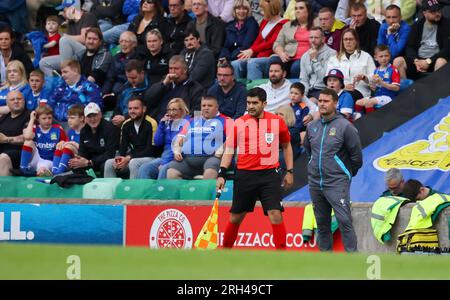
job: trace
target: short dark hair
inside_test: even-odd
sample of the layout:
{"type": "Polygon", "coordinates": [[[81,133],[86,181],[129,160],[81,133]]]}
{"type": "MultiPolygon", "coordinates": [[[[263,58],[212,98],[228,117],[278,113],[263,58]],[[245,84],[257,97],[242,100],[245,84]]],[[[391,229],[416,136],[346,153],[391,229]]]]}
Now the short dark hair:
{"type": "Polygon", "coordinates": [[[11,27],[9,26],[2,26],[4,27],[0,27],[0,33],[4,33],[5,32],[9,34],[12,41],[13,40],[15,39],[15,35],[11,27]]]}
{"type": "Polygon", "coordinates": [[[217,103],[217,105],[219,104],[217,98],[215,96],[211,95],[204,95],[203,97],[202,95],[201,101],[205,100],[208,101],[213,101],[217,103]]]}
{"type": "Polygon", "coordinates": [[[320,94],[329,95],[327,96],[332,96],[333,101],[336,102],[337,102],[339,98],[335,90],[327,88],[323,89],[320,93],[320,94]]]}
{"type": "Polygon", "coordinates": [[[142,62],[142,61],[136,59],[132,59],[128,61],[125,67],[125,72],[130,72],[134,70],[135,70],[139,73],[143,72],[144,70],[144,66],[142,62]]]}
{"type": "Polygon", "coordinates": [[[409,179],[409,180],[405,182],[402,193],[404,196],[405,197],[411,200],[416,200],[418,195],[420,192],[420,188],[423,187],[423,184],[419,181],[415,179],[409,179]]]}
{"type": "Polygon", "coordinates": [[[265,90],[259,87],[256,87],[249,90],[247,96],[250,97],[254,97],[258,98],[261,102],[266,102],[267,100],[267,94],[265,90]]]}
{"type": "Polygon", "coordinates": [[[146,103],[141,95],[134,95],[130,97],[128,101],[128,103],[132,101],[140,101],[143,106],[146,106],[146,103]]]}
{"type": "Polygon", "coordinates": [[[398,6],[394,4],[391,4],[387,6],[385,10],[385,11],[390,10],[392,10],[397,9],[401,14],[401,8],[398,6]]]}
{"type": "Polygon", "coordinates": [[[54,15],[51,15],[46,18],[46,22],[52,21],[53,22],[58,23],[56,24],[60,25],[60,18],[59,20],[58,16],[54,15]]]}
{"type": "Polygon", "coordinates": [[[297,82],[293,83],[290,87],[290,89],[294,88],[300,91],[302,95],[303,94],[305,93],[305,86],[300,82],[297,82]]]}
{"type": "Polygon", "coordinates": [[[314,26],[308,31],[320,31],[323,37],[325,35],[322,28],[318,26],[314,26]]]}
{"type": "Polygon", "coordinates": [[[281,67],[282,71],[286,71],[285,66],[286,65],[282,62],[281,58],[277,57],[273,58],[269,65],[269,70],[272,65],[279,65],[281,67]]]}
{"type": "Polygon", "coordinates": [[[366,8],[365,4],[358,2],[357,3],[353,3],[350,7],[350,10],[358,11],[362,9],[367,12],[367,8],[366,8]]]}
{"type": "Polygon", "coordinates": [[[91,27],[93,28],[90,28],[86,31],[85,36],[86,38],[88,33],[92,33],[96,34],[101,41],[103,40],[103,35],[100,29],[96,27],[91,27]]]}
{"type": "Polygon", "coordinates": [[[83,105],[78,103],[71,106],[70,107],[68,110],[68,116],[75,115],[80,117],[84,117],[84,107],[83,105]]]}
{"type": "Polygon", "coordinates": [[[391,53],[389,47],[386,45],[380,44],[382,45],[377,45],[374,49],[374,53],[380,52],[383,51],[389,51],[387,52],[391,53]]]}
{"type": "Polygon", "coordinates": [[[335,12],[332,8],[328,7],[323,7],[319,10],[318,14],[319,13],[329,12],[333,14],[334,17],[335,12]]]}
{"type": "Polygon", "coordinates": [[[190,36],[191,35],[195,37],[196,39],[200,39],[200,35],[198,31],[194,28],[190,28],[184,32],[184,38],[186,38],[190,36]]]}

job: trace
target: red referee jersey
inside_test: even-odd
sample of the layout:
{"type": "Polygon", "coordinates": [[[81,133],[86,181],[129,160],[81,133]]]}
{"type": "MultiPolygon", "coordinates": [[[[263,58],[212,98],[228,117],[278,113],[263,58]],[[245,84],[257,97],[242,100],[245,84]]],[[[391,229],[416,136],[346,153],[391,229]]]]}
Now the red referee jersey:
{"type": "Polygon", "coordinates": [[[257,119],[247,114],[235,120],[233,124],[233,130],[229,130],[227,136],[226,146],[230,148],[237,148],[238,157],[237,158],[237,169],[244,170],[259,170],[277,168],[279,165],[279,148],[281,144],[290,142],[290,134],[287,126],[282,118],[272,113],[265,111],[262,118],[257,119]]]}

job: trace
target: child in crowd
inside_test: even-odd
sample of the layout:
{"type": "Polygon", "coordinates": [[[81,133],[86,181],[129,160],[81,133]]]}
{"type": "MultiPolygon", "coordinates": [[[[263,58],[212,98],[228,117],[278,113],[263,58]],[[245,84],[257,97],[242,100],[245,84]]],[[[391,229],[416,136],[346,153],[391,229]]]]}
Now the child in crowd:
{"type": "Polygon", "coordinates": [[[46,35],[48,39],[48,43],[44,44],[42,48],[47,49],[47,53],[44,55],[47,56],[59,55],[59,41],[61,37],[59,33],[59,20],[57,16],[53,15],[46,17],[46,26],[45,24],[46,35]]]}
{"type": "Polygon", "coordinates": [[[291,101],[290,105],[294,112],[295,118],[295,123],[294,127],[298,129],[300,133],[301,143],[302,145],[306,132],[306,124],[312,120],[313,118],[307,105],[303,99],[305,98],[304,94],[305,88],[303,84],[299,82],[295,82],[290,87],[290,97],[291,101]]]}
{"type": "Polygon", "coordinates": [[[69,108],[68,113],[68,121],[69,129],[67,133],[68,141],[62,141],[57,144],[53,160],[52,173],[55,175],[60,174],[69,170],[68,161],[78,154],[80,135],[80,130],[85,126],[84,106],[80,104],[75,104],[69,108]]]}
{"type": "Polygon", "coordinates": [[[337,107],[337,111],[344,115],[348,120],[353,120],[354,106],[354,102],[351,94],[344,90],[345,85],[344,82],[344,76],[342,72],[338,69],[331,69],[328,73],[323,80],[325,85],[329,88],[335,90],[339,97],[338,105],[337,107]]]}
{"type": "Polygon", "coordinates": [[[29,84],[31,88],[29,92],[24,95],[26,103],[26,108],[31,111],[35,110],[38,106],[42,104],[46,104],[50,95],[50,91],[44,88],[45,78],[44,74],[41,70],[37,69],[31,72],[29,78],[29,84]]]}
{"type": "Polygon", "coordinates": [[[56,146],[60,141],[67,141],[66,135],[62,127],[57,124],[53,124],[53,110],[47,105],[40,105],[35,111],[31,112],[28,126],[24,129],[23,134],[25,140],[22,149],[20,167],[22,174],[29,176],[52,176],[51,171],[53,158],[56,146]],[[37,119],[38,125],[35,124],[37,119]]]}
{"type": "Polygon", "coordinates": [[[379,67],[375,71],[369,86],[373,92],[373,97],[369,98],[364,98],[356,101],[356,105],[365,108],[365,112],[368,113],[389,103],[397,95],[400,88],[400,75],[398,70],[390,64],[391,55],[388,46],[384,45],[378,45],[375,49],[374,59],[379,63],[379,67]]]}

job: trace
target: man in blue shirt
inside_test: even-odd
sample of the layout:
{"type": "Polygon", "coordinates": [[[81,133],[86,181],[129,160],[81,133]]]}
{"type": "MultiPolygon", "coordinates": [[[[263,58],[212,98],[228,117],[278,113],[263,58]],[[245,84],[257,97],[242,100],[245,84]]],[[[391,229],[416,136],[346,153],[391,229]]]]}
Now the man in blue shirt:
{"type": "Polygon", "coordinates": [[[387,6],[385,13],[385,20],[380,27],[378,35],[377,44],[380,45],[384,45],[388,46],[391,54],[391,62],[397,57],[403,55],[407,44],[409,34],[411,30],[410,26],[406,22],[402,20],[401,11],[400,7],[394,4],[387,6]]]}
{"type": "Polygon", "coordinates": [[[174,156],[175,160],[168,164],[167,179],[192,179],[194,176],[203,174],[203,179],[213,179],[217,178],[220,162],[220,154],[226,135],[226,122],[227,118],[219,113],[219,108],[216,98],[209,96],[204,96],[201,101],[201,116],[196,116],[189,121],[181,131],[176,140],[173,147],[174,156]]]}

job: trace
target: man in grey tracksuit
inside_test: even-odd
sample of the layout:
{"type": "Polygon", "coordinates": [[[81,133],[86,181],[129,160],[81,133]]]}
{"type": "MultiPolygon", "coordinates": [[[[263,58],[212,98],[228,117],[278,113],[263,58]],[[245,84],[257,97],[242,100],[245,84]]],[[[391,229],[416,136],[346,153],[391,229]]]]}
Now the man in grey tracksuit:
{"type": "Polygon", "coordinates": [[[357,251],[357,240],[352,221],[349,196],[351,179],[362,165],[362,153],[359,135],[355,127],[346,119],[336,111],[338,97],[334,90],[324,89],[319,96],[318,105],[321,118],[308,124],[304,146],[309,159],[308,166],[308,180],[311,198],[318,228],[318,244],[321,251],[332,251],[331,214],[333,208],[343,239],[344,247],[347,252],[357,251]]]}

